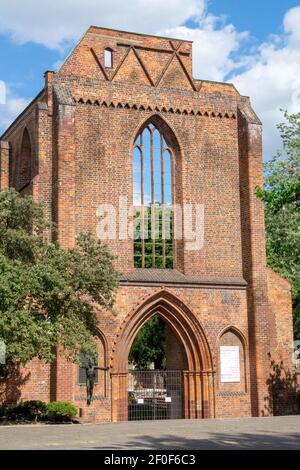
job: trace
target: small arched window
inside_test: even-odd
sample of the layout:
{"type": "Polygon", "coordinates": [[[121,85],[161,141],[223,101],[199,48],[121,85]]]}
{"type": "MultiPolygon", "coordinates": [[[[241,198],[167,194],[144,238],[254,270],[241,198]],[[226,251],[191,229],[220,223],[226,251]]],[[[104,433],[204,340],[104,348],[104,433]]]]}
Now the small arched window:
{"type": "Polygon", "coordinates": [[[106,48],[104,51],[104,64],[105,68],[112,68],[113,64],[113,57],[112,50],[110,48],[106,48]]]}
{"type": "Polygon", "coordinates": [[[162,133],[150,122],[136,138],[133,150],[133,203],[135,207],[134,246],[134,267],[139,268],[173,268],[173,190],[174,158],[173,152],[162,133]]]}

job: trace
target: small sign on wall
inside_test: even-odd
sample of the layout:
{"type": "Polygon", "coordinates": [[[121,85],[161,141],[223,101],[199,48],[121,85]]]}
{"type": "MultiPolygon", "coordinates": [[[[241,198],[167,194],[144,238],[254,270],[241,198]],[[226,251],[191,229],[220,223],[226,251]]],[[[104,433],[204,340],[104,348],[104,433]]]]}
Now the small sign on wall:
{"type": "Polygon", "coordinates": [[[220,346],[220,354],[221,376],[221,382],[226,383],[233,383],[240,382],[240,365],[239,346],[220,346]]]}
{"type": "Polygon", "coordinates": [[[144,404],[144,399],[138,399],[137,402],[139,404],[144,404]]]}
{"type": "Polygon", "coordinates": [[[165,401],[166,403],[170,403],[172,401],[171,397],[165,397],[165,401]]]}

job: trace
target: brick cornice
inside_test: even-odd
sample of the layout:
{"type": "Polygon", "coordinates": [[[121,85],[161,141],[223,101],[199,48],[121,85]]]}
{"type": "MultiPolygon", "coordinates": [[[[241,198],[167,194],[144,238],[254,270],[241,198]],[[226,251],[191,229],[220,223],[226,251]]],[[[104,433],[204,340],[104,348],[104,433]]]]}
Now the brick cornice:
{"type": "Polygon", "coordinates": [[[243,290],[247,289],[247,282],[243,280],[238,280],[234,282],[229,280],[219,280],[209,281],[204,279],[193,282],[189,280],[179,283],[175,281],[174,282],[170,281],[146,281],[128,280],[120,280],[120,286],[155,287],[163,286],[170,287],[198,288],[213,289],[218,289],[243,290]]]}
{"type": "Polygon", "coordinates": [[[184,115],[193,116],[200,116],[216,118],[236,119],[236,113],[229,111],[221,111],[217,109],[214,110],[202,108],[189,108],[191,107],[184,108],[152,105],[143,103],[121,102],[84,97],[77,98],[73,97],[72,105],[87,105],[101,107],[111,109],[130,109],[140,111],[145,111],[167,113],[184,115]]]}

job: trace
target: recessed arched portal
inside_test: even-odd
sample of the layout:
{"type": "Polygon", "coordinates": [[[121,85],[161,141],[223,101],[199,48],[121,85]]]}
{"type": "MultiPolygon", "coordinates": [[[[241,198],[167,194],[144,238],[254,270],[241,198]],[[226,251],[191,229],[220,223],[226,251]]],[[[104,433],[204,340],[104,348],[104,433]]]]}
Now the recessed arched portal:
{"type": "Polygon", "coordinates": [[[207,418],[214,417],[214,374],[212,358],[208,342],[201,326],[192,312],[182,301],[169,291],[164,289],[159,289],[142,301],[140,305],[125,318],[116,337],[111,363],[112,391],[112,421],[128,420],[128,355],[133,342],[139,330],[151,317],[158,315],[171,330],[183,348],[186,358],[187,370],[183,371],[183,418],[207,418]]]}

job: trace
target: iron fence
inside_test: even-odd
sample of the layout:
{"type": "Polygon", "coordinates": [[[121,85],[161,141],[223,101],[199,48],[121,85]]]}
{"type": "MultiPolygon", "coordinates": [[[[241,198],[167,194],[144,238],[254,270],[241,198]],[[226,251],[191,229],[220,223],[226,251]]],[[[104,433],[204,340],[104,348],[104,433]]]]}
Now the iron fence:
{"type": "Polygon", "coordinates": [[[172,370],[154,370],[148,371],[130,370],[128,374],[128,420],[149,420],[172,419],[179,419],[183,418],[183,380],[182,371],[172,370]]]}

